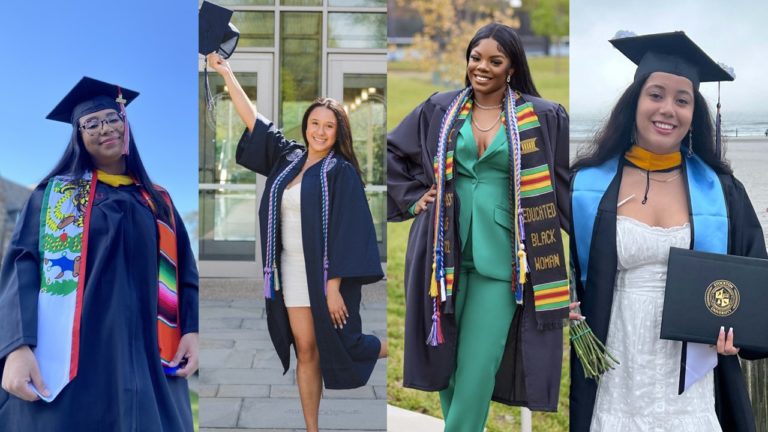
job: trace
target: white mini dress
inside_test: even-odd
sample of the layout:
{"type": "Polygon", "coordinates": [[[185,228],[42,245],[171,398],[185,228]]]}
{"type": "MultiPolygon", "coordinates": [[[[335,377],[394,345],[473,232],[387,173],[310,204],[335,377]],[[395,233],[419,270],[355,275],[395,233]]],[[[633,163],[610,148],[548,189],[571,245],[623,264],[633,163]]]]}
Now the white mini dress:
{"type": "Polygon", "coordinates": [[[280,275],[284,298],[286,307],[309,307],[310,303],[303,246],[301,220],[301,182],[284,190],[281,206],[281,225],[282,247],[280,275]]]}

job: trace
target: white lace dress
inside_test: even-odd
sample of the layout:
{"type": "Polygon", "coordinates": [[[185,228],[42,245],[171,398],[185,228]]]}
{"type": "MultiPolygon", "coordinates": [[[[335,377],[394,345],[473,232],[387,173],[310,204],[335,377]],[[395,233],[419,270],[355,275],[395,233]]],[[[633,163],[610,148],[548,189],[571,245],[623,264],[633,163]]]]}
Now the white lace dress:
{"type": "Polygon", "coordinates": [[[670,247],[690,247],[690,225],[668,228],[652,227],[631,218],[619,216],[617,220],[617,239],[618,269],[607,341],[607,348],[616,355],[621,364],[604,375],[599,384],[590,431],[616,432],[647,431],[704,432],[721,430],[715,413],[714,378],[712,371],[679,396],[678,385],[682,343],[659,339],[665,288],[667,263],[670,247]]]}
{"type": "Polygon", "coordinates": [[[301,183],[299,183],[284,191],[281,204],[281,227],[282,247],[280,275],[285,303],[287,307],[309,307],[310,303],[304,256],[301,222],[301,183]]]}

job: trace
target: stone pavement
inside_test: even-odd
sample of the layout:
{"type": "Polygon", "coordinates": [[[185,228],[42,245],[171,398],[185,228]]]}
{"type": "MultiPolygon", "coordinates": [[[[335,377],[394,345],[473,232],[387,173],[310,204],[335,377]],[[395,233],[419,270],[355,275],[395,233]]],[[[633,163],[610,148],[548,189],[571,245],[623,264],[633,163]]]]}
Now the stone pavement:
{"type": "Polygon", "coordinates": [[[411,432],[415,431],[422,432],[443,432],[445,424],[443,420],[423,414],[407,410],[391,405],[387,405],[387,432],[411,432]]]}
{"type": "MultiPolygon", "coordinates": [[[[208,279],[201,279],[200,324],[201,347],[200,360],[200,378],[198,384],[201,432],[242,432],[249,431],[292,432],[305,429],[295,378],[295,361],[292,350],[291,369],[283,376],[281,365],[269,338],[260,281],[253,279],[208,279]]],[[[321,431],[386,431],[386,359],[378,361],[367,386],[351,390],[325,390],[321,401],[319,422],[321,431]]],[[[363,287],[361,311],[364,332],[386,337],[386,297],[385,280],[363,287]]]]}

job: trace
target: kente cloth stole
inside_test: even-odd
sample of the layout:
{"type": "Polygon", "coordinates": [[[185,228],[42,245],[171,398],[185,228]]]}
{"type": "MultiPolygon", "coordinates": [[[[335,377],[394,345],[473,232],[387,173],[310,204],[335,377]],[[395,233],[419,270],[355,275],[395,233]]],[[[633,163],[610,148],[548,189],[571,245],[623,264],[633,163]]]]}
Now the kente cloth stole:
{"type": "MultiPolygon", "coordinates": [[[[531,103],[526,101],[522,95],[508,88],[503,103],[503,126],[506,130],[510,161],[509,209],[512,228],[510,240],[513,248],[512,285],[517,302],[523,304],[523,288],[528,282],[532,286],[537,323],[539,329],[560,328],[568,314],[569,284],[559,218],[548,159],[548,153],[541,135],[540,123],[531,103]]],[[[471,88],[467,88],[458,95],[449,106],[442,120],[434,164],[437,190],[435,209],[432,275],[429,293],[433,301],[432,327],[426,344],[435,346],[443,342],[440,313],[453,313],[453,283],[458,251],[454,227],[454,212],[446,210],[453,206],[455,194],[453,154],[456,146],[452,130],[465,120],[472,107],[471,88]]]]}
{"type": "MultiPolygon", "coordinates": [[[[100,174],[88,172],[81,177],[59,176],[50,179],[46,188],[41,208],[39,245],[41,262],[41,284],[38,300],[38,327],[37,344],[34,350],[41,372],[50,392],[50,397],[40,397],[49,402],[77,375],[80,343],[80,324],[83,294],[87,271],[88,236],[93,199],[100,174]]],[[[172,211],[170,226],[156,218],[159,236],[158,301],[158,338],[161,364],[166,368],[177,352],[180,336],[178,309],[178,280],[176,239],[172,211]]],[[[112,176],[104,174],[108,183],[111,177],[120,179],[113,185],[134,183],[128,176],[112,176]]],[[[144,197],[154,212],[154,206],[147,193],[143,192],[144,197]]],[[[171,210],[170,199],[165,192],[161,191],[171,210]]]]}

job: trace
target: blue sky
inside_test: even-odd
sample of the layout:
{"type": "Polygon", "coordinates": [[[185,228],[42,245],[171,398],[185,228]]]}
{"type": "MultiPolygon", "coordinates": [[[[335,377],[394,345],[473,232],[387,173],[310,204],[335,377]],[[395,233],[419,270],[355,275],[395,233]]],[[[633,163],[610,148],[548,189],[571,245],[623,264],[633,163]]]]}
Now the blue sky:
{"type": "Polygon", "coordinates": [[[88,76],[139,91],[141,95],[126,109],[138,148],[150,177],[169,190],[181,214],[185,215],[197,210],[198,143],[197,46],[197,2],[186,0],[151,1],[147,0],[118,1],[64,0],[39,2],[10,1],[4,3],[0,19],[0,35],[5,43],[4,63],[0,74],[0,175],[23,185],[34,185],[50,170],[62,154],[71,133],[71,125],[46,120],[45,116],[82,76],[88,76]]]}

